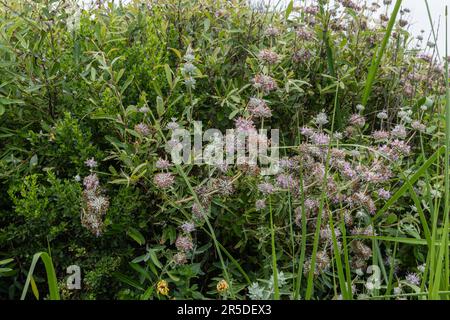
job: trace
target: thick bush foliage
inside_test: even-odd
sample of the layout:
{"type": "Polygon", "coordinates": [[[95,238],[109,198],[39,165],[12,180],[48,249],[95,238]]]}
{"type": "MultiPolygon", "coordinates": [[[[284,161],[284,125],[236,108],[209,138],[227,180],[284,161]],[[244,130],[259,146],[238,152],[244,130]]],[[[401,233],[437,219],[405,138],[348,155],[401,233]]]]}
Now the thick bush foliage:
{"type": "MultiPolygon", "coordinates": [[[[279,10],[238,1],[181,0],[133,1],[125,5],[100,4],[84,10],[69,1],[0,1],[0,259],[6,259],[4,272],[0,271],[0,299],[19,299],[33,254],[46,250],[52,258],[62,299],[201,299],[205,298],[274,299],[403,298],[439,297],[438,291],[448,291],[448,223],[443,159],[445,136],[445,77],[434,44],[408,33],[407,7],[391,16],[392,1],[358,2],[350,1],[311,1],[279,10]],[[279,129],[279,171],[274,175],[262,175],[263,167],[249,163],[223,165],[173,164],[168,147],[175,146],[171,134],[177,127],[194,131],[194,121],[202,121],[203,131],[212,128],[252,132],[257,128],[279,129]],[[78,264],[82,274],[81,290],[68,289],[66,267],[78,264]],[[369,72],[377,56],[382,57],[373,82],[367,91],[369,72]],[[390,17],[394,23],[392,33],[387,32],[390,17]],[[381,43],[387,35],[387,47],[381,52],[381,43]],[[362,105],[365,92],[369,100],[362,105]]],[[[31,282],[45,298],[45,272],[38,266],[31,282]]],[[[270,149],[272,143],[257,135],[257,141],[270,149]]]]}

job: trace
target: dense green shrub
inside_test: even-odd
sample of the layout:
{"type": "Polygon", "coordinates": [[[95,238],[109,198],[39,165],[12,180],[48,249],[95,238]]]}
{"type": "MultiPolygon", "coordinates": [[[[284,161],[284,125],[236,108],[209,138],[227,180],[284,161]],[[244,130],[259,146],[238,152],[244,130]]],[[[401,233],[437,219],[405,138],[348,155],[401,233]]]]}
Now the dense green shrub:
{"type": "MultiPolygon", "coordinates": [[[[341,0],[332,5],[324,1],[280,11],[255,7],[243,1],[176,0],[139,1],[117,6],[110,4],[79,11],[68,1],[0,1],[0,258],[14,258],[13,271],[0,278],[0,299],[19,299],[33,253],[48,250],[55,266],[63,299],[270,298],[364,298],[405,293],[427,294],[436,280],[438,255],[426,246],[444,237],[445,219],[440,216],[444,183],[442,161],[444,76],[432,43],[423,54],[423,43],[408,32],[405,10],[400,13],[385,51],[367,105],[361,105],[369,69],[386,31],[387,19],[379,20],[378,7],[341,0]],[[192,127],[195,120],[210,128],[279,128],[283,173],[266,178],[259,174],[260,168],[246,164],[225,168],[186,164],[178,166],[169,163],[170,126],[192,127]],[[82,290],[69,290],[66,285],[66,267],[78,264],[82,271],[82,290]],[[372,264],[380,267],[383,285],[380,291],[367,288],[367,267],[372,264]],[[261,121],[252,110],[251,101],[264,105],[265,118],[261,121]]],[[[34,278],[40,290],[45,279],[43,270],[36,270],[34,278]]],[[[437,287],[448,291],[447,266],[437,287]]]]}

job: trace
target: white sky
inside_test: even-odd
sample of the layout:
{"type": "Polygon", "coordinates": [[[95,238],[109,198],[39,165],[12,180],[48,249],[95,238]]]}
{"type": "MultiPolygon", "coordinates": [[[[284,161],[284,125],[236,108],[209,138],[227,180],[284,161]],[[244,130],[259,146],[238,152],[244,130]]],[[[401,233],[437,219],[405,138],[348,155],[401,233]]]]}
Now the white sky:
{"type": "MultiPolygon", "coordinates": [[[[424,37],[426,41],[431,33],[431,27],[426,7],[425,0],[402,0],[402,8],[408,8],[412,11],[408,15],[408,19],[411,23],[410,30],[415,35],[419,35],[421,30],[425,30],[424,37]]],[[[439,52],[443,57],[445,54],[445,7],[448,6],[450,11],[450,0],[428,0],[431,16],[435,25],[435,32],[440,20],[440,27],[437,36],[438,40],[437,43],[439,52]]],[[[291,1],[289,0],[251,0],[252,2],[257,3],[259,2],[276,4],[279,1],[285,5],[286,5],[291,1]]],[[[375,2],[382,4],[383,0],[366,0],[368,4],[375,2]]],[[[304,3],[304,0],[294,0],[294,4],[299,4],[304,3]]],[[[394,7],[395,0],[392,0],[391,9],[394,7]]],[[[450,32],[450,20],[449,22],[449,34],[450,32]]],[[[434,42],[432,35],[430,40],[434,42]]],[[[449,43],[449,53],[450,51],[450,41],[449,43]]],[[[310,4],[311,0],[306,1],[310,4]]]]}
{"type": "MultiPolygon", "coordinates": [[[[427,39],[431,31],[430,24],[425,4],[425,0],[403,0],[402,7],[404,8],[408,8],[412,11],[409,15],[411,23],[410,29],[414,35],[419,35],[421,30],[425,30],[424,38],[427,39]]],[[[450,0],[428,0],[432,18],[436,28],[440,20],[440,27],[438,35],[438,46],[441,56],[445,56],[445,6],[450,6],[450,0]]],[[[259,2],[276,4],[279,1],[285,5],[291,0],[250,0],[256,3],[259,2]]],[[[382,3],[382,0],[365,0],[369,3],[374,2],[382,3]]],[[[78,0],[87,4],[94,0],[78,0]]],[[[301,4],[305,0],[293,0],[297,4],[301,4]]],[[[121,0],[125,3],[130,0],[121,0]]],[[[393,0],[392,8],[396,0],[393,0]]],[[[433,40],[432,36],[429,40],[433,40]]],[[[120,0],[114,0],[117,2],[120,0]]]]}
{"type": "MultiPolygon", "coordinates": [[[[428,36],[431,29],[425,2],[424,0],[403,0],[403,7],[411,8],[410,18],[412,24],[411,29],[414,34],[419,34],[421,29],[425,30],[425,35],[428,36]]],[[[437,30],[437,25],[440,20],[440,27],[438,37],[438,46],[441,56],[445,56],[445,6],[448,6],[450,10],[450,0],[428,0],[429,5],[432,18],[437,30]]],[[[450,32],[450,24],[449,26],[449,34],[450,32]]]]}

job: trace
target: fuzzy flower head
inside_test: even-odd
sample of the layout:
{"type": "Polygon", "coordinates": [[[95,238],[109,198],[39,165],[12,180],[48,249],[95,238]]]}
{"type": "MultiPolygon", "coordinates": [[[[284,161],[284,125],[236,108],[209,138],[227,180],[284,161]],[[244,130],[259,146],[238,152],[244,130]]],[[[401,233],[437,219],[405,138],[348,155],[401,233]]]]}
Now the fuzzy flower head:
{"type": "Polygon", "coordinates": [[[161,189],[165,189],[170,188],[173,184],[175,179],[173,175],[170,173],[159,173],[157,174],[156,174],[153,181],[156,186],[161,189]]]}
{"type": "Polygon", "coordinates": [[[296,186],[296,182],[292,175],[291,175],[282,174],[278,175],[276,179],[277,185],[284,189],[290,189],[295,187],[296,186]]]}
{"type": "Polygon", "coordinates": [[[419,53],[417,56],[419,59],[429,63],[431,63],[433,59],[431,55],[429,54],[423,53],[419,53]]]}
{"type": "Polygon", "coordinates": [[[99,184],[99,180],[97,175],[95,173],[91,173],[91,174],[85,177],[83,181],[83,184],[86,190],[94,191],[98,188],[99,184]]]}
{"type": "Polygon", "coordinates": [[[173,150],[181,150],[182,148],[182,143],[176,138],[171,138],[171,139],[167,141],[166,150],[166,151],[171,152],[173,150]]]}
{"type": "Polygon", "coordinates": [[[265,101],[261,99],[252,97],[249,102],[248,105],[248,109],[251,115],[257,118],[268,118],[272,116],[272,112],[265,101]]]}
{"type": "Polygon", "coordinates": [[[386,131],[382,130],[376,130],[378,131],[374,131],[372,134],[373,139],[377,140],[375,141],[380,141],[389,139],[390,133],[386,131]]]}
{"type": "Polygon", "coordinates": [[[319,205],[318,201],[313,199],[308,198],[308,199],[305,200],[304,203],[305,208],[310,211],[317,209],[319,205]]]}
{"type": "Polygon", "coordinates": [[[407,282],[414,285],[419,286],[421,281],[420,276],[416,273],[408,273],[405,278],[407,282]]]}
{"type": "Polygon", "coordinates": [[[392,141],[390,146],[393,151],[399,155],[401,155],[406,156],[410,154],[411,148],[407,143],[401,140],[395,139],[397,140],[392,141]]]}
{"type": "Polygon", "coordinates": [[[408,25],[408,21],[404,19],[399,19],[399,23],[400,27],[404,27],[408,25]]]}
{"type": "Polygon", "coordinates": [[[147,106],[146,106],[144,106],[140,108],[137,110],[141,113],[146,114],[151,111],[150,110],[147,106]]]}
{"type": "Polygon", "coordinates": [[[276,64],[279,60],[280,59],[279,55],[275,52],[269,49],[264,49],[260,51],[258,55],[258,59],[262,61],[264,63],[270,65],[276,64]]]}
{"type": "Polygon", "coordinates": [[[276,37],[280,35],[280,30],[278,28],[271,26],[270,26],[265,30],[265,34],[270,37],[276,37]]]}
{"type": "Polygon", "coordinates": [[[296,34],[298,39],[304,41],[309,41],[313,39],[314,37],[314,36],[313,32],[312,32],[305,27],[303,26],[298,28],[297,27],[296,34]]]}
{"type": "Polygon", "coordinates": [[[365,117],[359,114],[352,114],[349,120],[349,123],[352,125],[359,127],[363,127],[365,124],[365,117]]]}
{"type": "Polygon", "coordinates": [[[186,76],[191,76],[196,74],[197,70],[197,68],[190,62],[188,62],[184,64],[181,69],[182,74],[186,76]]]}
{"type": "Polygon", "coordinates": [[[103,213],[105,213],[109,206],[109,202],[108,198],[100,195],[98,196],[91,197],[87,203],[87,206],[89,210],[97,213],[103,215],[103,213]]]}
{"type": "Polygon", "coordinates": [[[316,117],[314,121],[317,125],[322,126],[328,123],[329,122],[326,113],[322,112],[321,111],[316,117]]]}
{"type": "Polygon", "coordinates": [[[161,169],[168,169],[171,165],[170,161],[160,158],[159,158],[156,163],[156,165],[155,163],[156,168],[161,169]]]}
{"type": "Polygon", "coordinates": [[[180,235],[176,240],[175,244],[178,250],[185,252],[191,251],[193,248],[193,243],[190,237],[188,236],[184,236],[180,235]]]}
{"type": "Polygon", "coordinates": [[[317,15],[319,12],[319,7],[317,6],[310,5],[312,6],[305,6],[304,8],[304,12],[308,14],[315,15],[317,15]]]}
{"type": "Polygon", "coordinates": [[[91,159],[87,159],[85,162],[85,165],[91,169],[95,168],[98,165],[94,158],[89,158],[91,159]]]}
{"type": "Polygon", "coordinates": [[[328,144],[330,140],[329,135],[328,135],[324,133],[320,133],[320,132],[312,135],[311,139],[312,139],[313,144],[320,145],[328,145],[328,144]]]}
{"type": "Polygon", "coordinates": [[[340,132],[334,132],[333,137],[334,139],[338,140],[342,140],[343,138],[343,134],[340,132]]]}
{"type": "Polygon", "coordinates": [[[184,57],[182,58],[187,62],[191,62],[195,60],[195,56],[193,50],[189,48],[186,53],[184,57]]]}
{"type": "Polygon", "coordinates": [[[354,228],[351,230],[351,234],[354,235],[372,236],[374,236],[376,235],[373,229],[372,225],[370,225],[364,228],[354,228]]]}
{"type": "Polygon", "coordinates": [[[340,166],[340,170],[342,175],[350,179],[354,179],[357,175],[357,172],[354,170],[349,162],[344,161],[340,166]]]}
{"type": "Polygon", "coordinates": [[[176,265],[182,265],[187,263],[187,257],[185,253],[183,252],[177,252],[173,257],[173,261],[174,261],[176,265]]]}
{"type": "Polygon", "coordinates": [[[270,194],[271,194],[276,191],[275,190],[274,186],[271,183],[265,182],[258,185],[258,190],[262,193],[267,195],[270,194]]]}
{"type": "Polygon", "coordinates": [[[179,128],[181,126],[176,122],[176,118],[171,118],[171,121],[167,124],[166,128],[169,130],[175,130],[179,128]]]}
{"type": "Polygon", "coordinates": [[[391,197],[391,193],[389,191],[382,188],[380,188],[377,193],[379,197],[385,200],[387,200],[391,197]]]}
{"type": "Polygon", "coordinates": [[[260,89],[266,93],[268,93],[277,89],[279,87],[278,86],[275,80],[271,77],[267,75],[261,74],[257,74],[252,80],[253,85],[256,89],[260,89]]]}
{"type": "Polygon", "coordinates": [[[417,267],[417,268],[419,272],[424,273],[426,269],[426,264],[422,264],[417,267]]]}
{"type": "Polygon", "coordinates": [[[350,155],[355,158],[357,159],[361,157],[361,154],[359,150],[355,149],[351,150],[350,151],[350,155]]]}
{"type": "Polygon", "coordinates": [[[388,117],[388,115],[386,111],[384,110],[382,111],[377,114],[377,118],[381,120],[386,120],[388,117]]]}
{"type": "Polygon", "coordinates": [[[334,230],[334,235],[336,238],[336,239],[340,237],[341,235],[341,231],[337,228],[336,227],[333,231],[330,227],[331,226],[326,226],[320,230],[320,238],[325,240],[330,241],[333,239],[333,232],[334,230]]]}
{"type": "Polygon", "coordinates": [[[257,201],[256,199],[255,206],[258,211],[260,211],[266,208],[266,204],[265,199],[258,199],[257,201]]]}
{"type": "Polygon", "coordinates": [[[292,60],[296,63],[305,63],[309,61],[311,59],[312,55],[311,51],[306,49],[301,49],[299,50],[298,50],[293,53],[292,60]]]}
{"type": "Polygon", "coordinates": [[[206,214],[206,211],[204,207],[196,202],[194,202],[191,209],[193,216],[198,219],[204,219],[206,214]]]}
{"type": "Polygon", "coordinates": [[[311,137],[314,133],[314,130],[308,127],[305,126],[301,128],[300,131],[301,134],[307,137],[311,137]]]}
{"type": "Polygon", "coordinates": [[[195,59],[194,51],[193,51],[192,47],[189,46],[187,49],[185,54],[183,58],[186,62],[193,62],[195,59]]]}
{"type": "Polygon", "coordinates": [[[147,125],[143,123],[138,123],[140,124],[135,125],[134,130],[139,134],[143,136],[148,136],[150,134],[150,130],[148,126],[147,125]]]}
{"type": "Polygon", "coordinates": [[[213,184],[218,191],[218,195],[219,194],[223,196],[229,196],[233,194],[235,190],[232,182],[231,179],[227,178],[220,178],[216,180],[215,180],[213,184]]]}
{"type": "Polygon", "coordinates": [[[291,158],[287,157],[284,157],[278,161],[278,164],[280,168],[286,171],[298,168],[298,162],[295,160],[291,158]]]}
{"type": "Polygon", "coordinates": [[[195,225],[193,222],[185,222],[181,225],[181,229],[186,233],[190,233],[196,230],[195,225]]]}
{"type": "Polygon", "coordinates": [[[260,286],[258,282],[254,282],[247,288],[248,290],[248,295],[251,300],[263,300],[265,296],[265,288],[260,286]]]}
{"type": "Polygon", "coordinates": [[[195,88],[196,82],[195,78],[194,78],[191,76],[187,77],[184,81],[184,83],[187,88],[191,88],[191,89],[195,88]]]}
{"type": "Polygon", "coordinates": [[[401,108],[403,109],[399,111],[397,115],[403,122],[407,123],[411,123],[412,121],[411,117],[413,112],[412,111],[412,110],[405,108],[401,108]]]}
{"type": "Polygon", "coordinates": [[[235,119],[235,126],[237,130],[238,131],[242,132],[246,132],[250,133],[252,132],[256,132],[256,129],[252,120],[250,119],[246,119],[242,117],[238,117],[240,118],[235,119]]]}
{"type": "Polygon", "coordinates": [[[361,7],[355,2],[351,0],[341,0],[342,7],[343,6],[347,8],[352,9],[356,11],[362,10],[361,9],[361,7]]]}
{"type": "Polygon", "coordinates": [[[424,132],[426,130],[426,126],[419,121],[416,120],[411,123],[411,127],[415,130],[422,132],[424,132]]]}
{"type": "Polygon", "coordinates": [[[405,139],[407,135],[407,133],[405,127],[402,125],[396,125],[391,131],[391,135],[396,138],[401,139],[405,139]]]}

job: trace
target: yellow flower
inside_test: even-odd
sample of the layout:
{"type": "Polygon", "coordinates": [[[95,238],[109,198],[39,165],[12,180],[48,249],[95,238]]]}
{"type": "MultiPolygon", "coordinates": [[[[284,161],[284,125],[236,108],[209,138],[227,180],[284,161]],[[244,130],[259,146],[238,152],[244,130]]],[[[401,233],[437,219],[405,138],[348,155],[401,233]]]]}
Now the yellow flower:
{"type": "Polygon", "coordinates": [[[157,284],[157,291],[159,294],[167,296],[169,292],[169,290],[168,283],[164,280],[160,280],[157,284]]]}
{"type": "Polygon", "coordinates": [[[229,286],[227,282],[224,280],[222,280],[218,282],[217,286],[217,290],[219,293],[223,293],[228,290],[229,286]]]}

